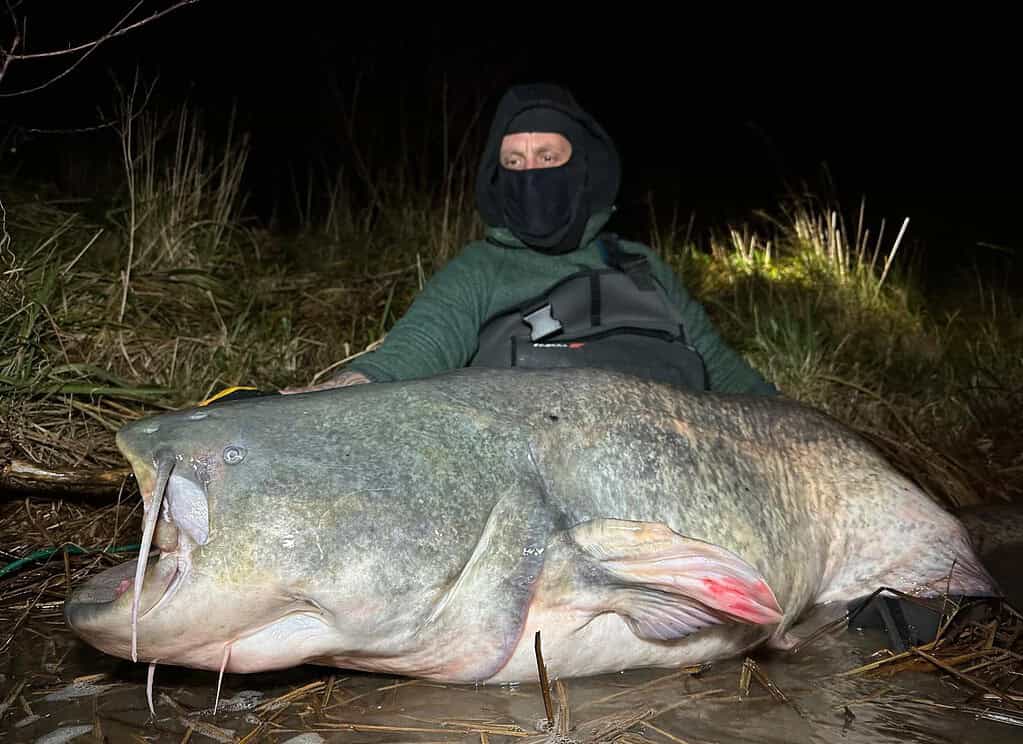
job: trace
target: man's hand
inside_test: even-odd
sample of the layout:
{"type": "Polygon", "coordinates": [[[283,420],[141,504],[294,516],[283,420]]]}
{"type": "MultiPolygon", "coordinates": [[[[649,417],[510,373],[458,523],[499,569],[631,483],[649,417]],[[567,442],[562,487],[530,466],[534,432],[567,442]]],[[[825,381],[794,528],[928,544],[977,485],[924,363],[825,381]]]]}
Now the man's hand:
{"type": "Polygon", "coordinates": [[[319,391],[352,385],[370,383],[371,381],[366,376],[361,373],[353,371],[345,371],[325,382],[310,386],[304,387],[291,387],[278,390],[282,394],[290,394],[319,391]]]}

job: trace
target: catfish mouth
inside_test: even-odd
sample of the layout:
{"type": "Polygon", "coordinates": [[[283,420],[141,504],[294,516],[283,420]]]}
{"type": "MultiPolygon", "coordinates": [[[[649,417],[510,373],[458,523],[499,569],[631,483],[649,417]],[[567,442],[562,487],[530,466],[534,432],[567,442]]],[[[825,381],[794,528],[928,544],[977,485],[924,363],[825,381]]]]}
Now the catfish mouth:
{"type": "MultiPolygon", "coordinates": [[[[77,589],[65,606],[65,616],[68,623],[76,633],[116,656],[127,657],[129,653],[130,616],[133,597],[132,589],[139,559],[135,558],[92,576],[77,589]]],[[[139,605],[139,620],[144,619],[172,599],[188,572],[188,565],[179,554],[154,552],[148,558],[141,589],[139,605]]]]}
{"type": "Polygon", "coordinates": [[[138,628],[140,622],[172,599],[191,569],[191,553],[197,545],[205,544],[209,536],[209,514],[205,482],[197,476],[195,465],[189,467],[167,449],[159,449],[147,463],[122,447],[131,463],[141,490],[145,511],[139,557],[98,574],[79,587],[66,604],[65,617],[72,629],[91,644],[111,654],[138,661],[138,628]]]}

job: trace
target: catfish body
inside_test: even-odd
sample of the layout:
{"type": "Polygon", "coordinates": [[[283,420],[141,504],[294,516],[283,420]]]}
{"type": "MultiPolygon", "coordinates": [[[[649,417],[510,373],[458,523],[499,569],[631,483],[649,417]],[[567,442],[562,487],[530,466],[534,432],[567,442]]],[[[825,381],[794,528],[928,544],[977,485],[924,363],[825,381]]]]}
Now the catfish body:
{"type": "Polygon", "coordinates": [[[355,386],[311,393],[243,400],[143,419],[120,430],[117,443],[137,473],[159,555],[129,589],[122,573],[97,577],[66,605],[68,621],[83,638],[108,653],[130,658],[135,625],[136,658],[199,668],[256,671],[312,663],[466,683],[534,680],[533,633],[541,630],[548,669],[553,676],[580,676],[640,667],[698,663],[738,654],[767,641],[784,647],[792,628],[814,607],[841,606],[884,585],[920,596],[998,594],[961,525],[854,433],[818,411],[784,399],[687,393],[672,387],[599,370],[468,370],[421,380],[355,386]]]}

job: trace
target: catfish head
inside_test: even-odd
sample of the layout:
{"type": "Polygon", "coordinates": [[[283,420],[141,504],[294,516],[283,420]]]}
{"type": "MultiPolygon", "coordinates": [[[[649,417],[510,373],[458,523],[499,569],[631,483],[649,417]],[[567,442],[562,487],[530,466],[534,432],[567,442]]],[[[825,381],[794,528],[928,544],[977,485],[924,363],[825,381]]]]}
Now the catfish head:
{"type": "MultiPolygon", "coordinates": [[[[304,442],[295,432],[294,417],[308,416],[298,395],[273,402],[236,401],[155,416],[125,425],[117,434],[116,444],[133,469],[144,501],[144,525],[138,558],[98,574],[76,590],[65,606],[66,620],[75,633],[92,646],[117,657],[212,670],[245,672],[285,668],[360,645],[360,632],[372,633],[373,620],[364,613],[371,598],[334,596],[328,611],[313,587],[315,575],[327,572],[325,536],[344,515],[321,508],[326,500],[342,511],[352,504],[317,491],[316,468],[322,468],[322,442],[304,442]],[[344,625],[355,635],[347,640],[337,635],[336,613],[351,610],[344,625]]],[[[332,546],[329,553],[339,571],[359,570],[359,560],[332,546]]],[[[310,430],[324,434],[325,426],[312,426],[310,430]]]]}

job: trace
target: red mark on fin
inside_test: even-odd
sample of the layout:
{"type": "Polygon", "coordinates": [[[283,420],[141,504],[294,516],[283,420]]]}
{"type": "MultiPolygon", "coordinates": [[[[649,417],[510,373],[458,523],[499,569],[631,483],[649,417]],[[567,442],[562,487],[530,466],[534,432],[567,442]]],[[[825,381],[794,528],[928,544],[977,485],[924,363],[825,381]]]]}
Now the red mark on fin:
{"type": "Polygon", "coordinates": [[[739,599],[727,605],[726,608],[732,613],[738,616],[746,616],[758,614],[759,608],[752,603],[743,599],[739,599]]]}
{"type": "Polygon", "coordinates": [[[705,578],[701,580],[710,594],[716,598],[723,599],[727,597],[752,593],[747,583],[735,578],[728,577],[724,577],[719,579],[711,578],[705,578]]]}
{"type": "Polygon", "coordinates": [[[703,578],[701,582],[708,593],[712,606],[742,620],[757,624],[767,624],[779,622],[783,614],[772,592],[764,581],[749,582],[731,577],[703,578]]]}
{"type": "Polygon", "coordinates": [[[775,608],[780,612],[780,608],[772,590],[762,579],[754,584],[753,589],[753,595],[760,604],[768,607],[775,608]]]}

